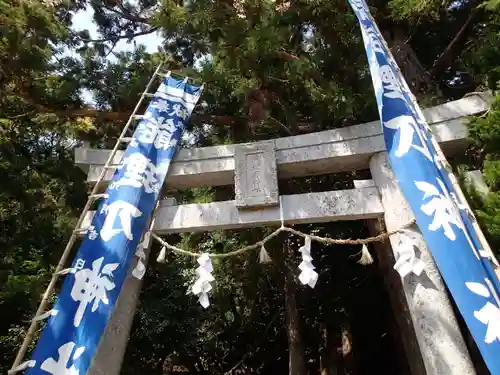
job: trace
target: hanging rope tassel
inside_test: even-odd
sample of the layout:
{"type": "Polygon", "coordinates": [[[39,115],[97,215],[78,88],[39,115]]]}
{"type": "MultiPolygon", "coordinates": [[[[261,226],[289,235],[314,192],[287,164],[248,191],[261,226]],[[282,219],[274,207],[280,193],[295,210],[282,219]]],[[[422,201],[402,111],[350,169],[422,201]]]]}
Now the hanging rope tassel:
{"type": "Polygon", "coordinates": [[[259,263],[264,264],[272,262],[272,261],[267,251],[264,246],[263,244],[260,249],[259,256],[259,263]]]}
{"type": "Polygon", "coordinates": [[[132,271],[132,275],[137,279],[142,280],[146,272],[146,265],[142,262],[141,258],[140,260],[139,258],[135,268],[132,271]]]}
{"type": "Polygon", "coordinates": [[[157,262],[162,264],[166,263],[166,246],[163,246],[157,258],[157,262]]]}
{"type": "Polygon", "coordinates": [[[369,265],[373,263],[374,261],[370,253],[366,244],[363,244],[361,252],[361,256],[359,260],[358,261],[359,264],[364,265],[369,265]]]}

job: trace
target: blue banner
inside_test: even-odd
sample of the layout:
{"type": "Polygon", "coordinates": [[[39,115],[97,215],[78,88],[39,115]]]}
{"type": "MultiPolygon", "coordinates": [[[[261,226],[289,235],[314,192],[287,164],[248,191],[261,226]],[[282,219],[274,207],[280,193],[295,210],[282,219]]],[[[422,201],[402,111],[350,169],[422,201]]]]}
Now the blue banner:
{"type": "Polygon", "coordinates": [[[419,226],[440,272],[458,307],[492,375],[500,375],[500,303],[499,298],[500,284],[491,262],[498,264],[495,258],[481,246],[471,220],[471,216],[465,204],[461,202],[452,182],[454,177],[446,167],[446,163],[437,151],[436,143],[433,139],[428,126],[384,40],[364,0],[348,0],[359,21],[368,60],[390,163],[403,193],[414,213],[419,226]]]}
{"type": "Polygon", "coordinates": [[[142,235],[146,230],[150,218],[185,126],[201,94],[201,88],[166,76],[150,103],[143,118],[138,125],[124,155],[123,161],[116,171],[106,192],[109,196],[101,202],[73,263],[70,272],[66,277],[58,299],[34,351],[27,375],[84,375],[88,370],[121,289],[142,235]]]}

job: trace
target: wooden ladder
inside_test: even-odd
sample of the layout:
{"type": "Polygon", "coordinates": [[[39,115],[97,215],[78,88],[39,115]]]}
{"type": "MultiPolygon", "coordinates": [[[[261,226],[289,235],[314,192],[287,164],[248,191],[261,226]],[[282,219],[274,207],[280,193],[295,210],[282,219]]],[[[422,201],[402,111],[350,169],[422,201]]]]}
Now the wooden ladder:
{"type": "Polygon", "coordinates": [[[64,268],[70,253],[78,237],[86,233],[88,229],[80,228],[91,208],[93,203],[101,199],[107,198],[108,194],[99,193],[100,184],[108,172],[120,165],[122,161],[118,163],[113,163],[114,158],[121,145],[131,143],[132,137],[128,135],[129,131],[132,135],[134,128],[131,124],[137,124],[138,120],[144,119],[142,115],[137,115],[137,112],[146,97],[155,97],[154,93],[148,93],[156,78],[161,77],[161,79],[169,77],[172,71],[162,71],[162,67],[163,63],[160,63],[153,74],[123,129],[102,170],[97,180],[94,185],[86,203],[73,231],[68,241],[36,312],[34,317],[31,321],[30,325],[23,342],[17,354],[11,369],[7,374],[12,375],[24,370],[30,366],[30,361],[22,362],[33,340],[34,335],[40,322],[50,315],[50,311],[46,311],[49,304],[49,298],[55,289],[58,278],[67,274],[69,270],[64,268]]]}

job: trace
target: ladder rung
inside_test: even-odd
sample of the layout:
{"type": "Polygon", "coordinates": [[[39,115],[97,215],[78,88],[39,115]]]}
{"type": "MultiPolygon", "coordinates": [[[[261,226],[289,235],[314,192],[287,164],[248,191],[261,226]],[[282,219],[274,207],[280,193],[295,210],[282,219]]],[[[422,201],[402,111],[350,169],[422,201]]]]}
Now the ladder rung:
{"type": "Polygon", "coordinates": [[[106,165],[102,168],[109,169],[115,169],[120,165],[118,164],[113,164],[111,165],[106,165]]]}
{"type": "Polygon", "coordinates": [[[155,93],[144,93],[145,98],[146,97],[153,98],[157,96],[157,94],[155,93]]]}
{"type": "Polygon", "coordinates": [[[52,316],[56,316],[57,315],[59,311],[57,310],[52,309],[34,317],[33,320],[34,321],[39,321],[44,320],[52,316]]]}
{"type": "Polygon", "coordinates": [[[170,77],[172,72],[170,71],[160,71],[156,74],[159,76],[167,78],[170,77]]]}
{"type": "Polygon", "coordinates": [[[74,268],[66,268],[54,273],[53,275],[58,277],[63,276],[67,274],[72,273],[74,270],[74,268]]]}
{"type": "Polygon", "coordinates": [[[145,115],[133,115],[133,119],[136,120],[141,120],[145,118],[145,115]]]}
{"type": "Polygon", "coordinates": [[[125,143],[129,143],[135,138],[131,137],[123,137],[118,140],[121,142],[125,143]]]}
{"type": "Polygon", "coordinates": [[[36,365],[36,361],[34,360],[29,360],[27,361],[22,363],[18,366],[9,370],[8,370],[7,374],[9,375],[13,375],[25,370],[28,368],[31,368],[35,366],[36,365]]]}
{"type": "Polygon", "coordinates": [[[101,199],[105,199],[109,197],[109,194],[103,193],[102,194],[98,194],[90,195],[89,198],[94,200],[101,199]]]}
{"type": "Polygon", "coordinates": [[[73,234],[78,235],[82,235],[87,233],[88,229],[89,228],[78,228],[73,230],[73,234]]]}
{"type": "Polygon", "coordinates": [[[129,135],[134,134],[134,133],[136,129],[134,129],[134,128],[130,126],[130,128],[129,126],[125,134],[123,135],[129,135]]]}

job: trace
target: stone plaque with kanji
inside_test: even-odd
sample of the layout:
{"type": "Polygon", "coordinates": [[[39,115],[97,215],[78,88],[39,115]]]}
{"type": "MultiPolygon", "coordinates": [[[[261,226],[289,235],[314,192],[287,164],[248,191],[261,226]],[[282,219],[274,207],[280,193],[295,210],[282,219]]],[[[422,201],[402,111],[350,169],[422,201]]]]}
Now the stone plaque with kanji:
{"type": "Polygon", "coordinates": [[[245,144],[235,145],[235,195],[237,207],[241,209],[248,209],[268,206],[279,205],[279,199],[275,147],[274,141],[270,140],[251,144],[245,144]]]}

